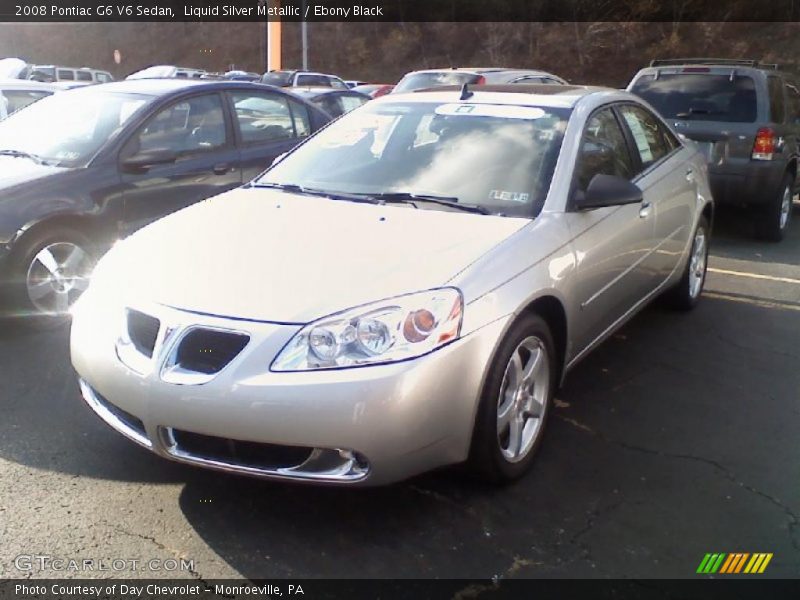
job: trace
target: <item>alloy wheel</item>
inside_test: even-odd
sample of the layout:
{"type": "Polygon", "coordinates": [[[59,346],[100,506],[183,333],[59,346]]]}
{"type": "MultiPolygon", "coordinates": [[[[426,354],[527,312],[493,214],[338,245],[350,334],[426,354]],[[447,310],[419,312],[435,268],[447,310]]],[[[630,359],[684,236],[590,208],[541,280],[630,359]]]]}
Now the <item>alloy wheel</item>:
{"type": "Polygon", "coordinates": [[[521,341],[512,354],[506,367],[499,394],[497,410],[497,439],[502,454],[507,461],[513,463],[520,462],[529,454],[540,434],[544,420],[550,384],[550,359],[545,345],[539,337],[531,336],[521,341]]]}
{"type": "Polygon", "coordinates": [[[38,311],[48,314],[65,314],[88,285],[93,264],[90,255],[82,247],[70,242],[57,242],[45,246],[35,255],[28,268],[26,282],[28,298],[38,311]]]}

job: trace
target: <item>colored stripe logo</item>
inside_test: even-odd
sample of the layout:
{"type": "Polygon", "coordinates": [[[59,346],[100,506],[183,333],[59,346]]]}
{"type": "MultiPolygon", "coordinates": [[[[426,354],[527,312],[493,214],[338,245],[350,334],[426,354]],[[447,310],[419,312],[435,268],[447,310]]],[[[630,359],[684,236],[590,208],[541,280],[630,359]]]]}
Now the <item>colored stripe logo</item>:
{"type": "Polygon", "coordinates": [[[742,573],[747,574],[762,574],[773,557],[773,553],[707,553],[704,557],[697,569],[696,573],[701,574],[738,574],[742,573]]]}

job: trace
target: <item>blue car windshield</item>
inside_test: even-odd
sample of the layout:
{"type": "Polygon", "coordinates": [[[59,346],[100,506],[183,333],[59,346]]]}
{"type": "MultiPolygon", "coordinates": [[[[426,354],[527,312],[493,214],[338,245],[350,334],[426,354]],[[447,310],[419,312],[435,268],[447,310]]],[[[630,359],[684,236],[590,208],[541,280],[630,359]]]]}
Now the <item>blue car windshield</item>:
{"type": "MultiPolygon", "coordinates": [[[[319,133],[265,173],[255,184],[288,185],[343,194],[376,195],[407,194],[452,199],[459,203],[479,207],[486,212],[511,216],[536,217],[548,192],[570,113],[568,109],[530,106],[396,101],[369,103],[346,115],[319,133]]],[[[446,209],[443,205],[424,207],[446,209]]]]}

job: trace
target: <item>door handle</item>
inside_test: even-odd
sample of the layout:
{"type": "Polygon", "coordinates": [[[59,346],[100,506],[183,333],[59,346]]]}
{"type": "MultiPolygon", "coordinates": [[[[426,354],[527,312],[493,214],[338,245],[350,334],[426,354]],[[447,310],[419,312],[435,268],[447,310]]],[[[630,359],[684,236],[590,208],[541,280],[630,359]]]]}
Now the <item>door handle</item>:
{"type": "Polygon", "coordinates": [[[652,205],[649,203],[643,203],[641,206],[639,214],[640,218],[645,219],[649,217],[651,212],[652,205]]]}
{"type": "Polygon", "coordinates": [[[213,167],[213,172],[217,175],[223,175],[227,173],[230,169],[230,165],[226,163],[220,163],[222,164],[218,164],[213,167]]]}
{"type": "Polygon", "coordinates": [[[686,174],[686,180],[692,182],[694,179],[694,169],[690,167],[690,168],[687,169],[686,174]]]}

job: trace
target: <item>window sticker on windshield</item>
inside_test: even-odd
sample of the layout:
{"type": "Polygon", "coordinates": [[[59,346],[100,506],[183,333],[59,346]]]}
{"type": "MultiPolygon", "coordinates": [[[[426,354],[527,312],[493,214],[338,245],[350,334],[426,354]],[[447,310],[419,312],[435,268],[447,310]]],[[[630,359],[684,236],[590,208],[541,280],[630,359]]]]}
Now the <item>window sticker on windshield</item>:
{"type": "Polygon", "coordinates": [[[469,104],[444,104],[436,107],[435,111],[436,115],[453,116],[490,117],[529,120],[536,120],[546,116],[546,112],[542,108],[535,107],[499,105],[469,104]]]}
{"type": "Polygon", "coordinates": [[[491,190],[489,194],[489,199],[492,200],[507,202],[523,203],[527,203],[530,197],[529,193],[505,191],[506,190],[491,190]]]}

